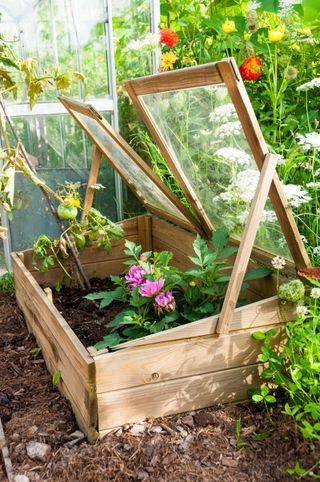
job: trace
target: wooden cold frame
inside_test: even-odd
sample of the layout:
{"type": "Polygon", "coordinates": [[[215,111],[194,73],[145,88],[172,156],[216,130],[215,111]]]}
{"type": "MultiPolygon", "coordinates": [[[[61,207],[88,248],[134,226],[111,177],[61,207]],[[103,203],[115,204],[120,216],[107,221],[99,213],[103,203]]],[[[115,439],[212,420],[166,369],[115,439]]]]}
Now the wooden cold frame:
{"type": "MultiPolygon", "coordinates": [[[[153,93],[160,93],[210,85],[225,84],[232,100],[241,123],[247,140],[260,171],[268,154],[268,150],[244,85],[234,59],[225,59],[214,63],[152,75],[147,77],[128,80],[125,84],[127,91],[132,100],[139,110],[146,125],[153,136],[169,166],[176,177],[187,198],[198,215],[199,219],[204,223],[207,232],[212,233],[213,229],[212,225],[193,189],[180,167],[175,161],[174,155],[163,137],[154,124],[153,120],[140,96],[153,93]]],[[[299,233],[290,208],[284,194],[278,176],[274,173],[269,195],[297,269],[310,266],[310,262],[299,233]]]]}
{"type": "MultiPolygon", "coordinates": [[[[228,335],[214,333],[220,316],[213,316],[120,345],[111,351],[84,347],[40,285],[51,287],[64,276],[61,267],[52,266],[47,273],[40,272],[32,264],[32,249],[12,255],[17,300],[25,316],[30,330],[34,333],[50,373],[60,370],[61,378],[57,386],[70,401],[80,427],[92,441],[125,423],[140,421],[147,417],[161,416],[206,407],[214,404],[242,400],[247,397],[247,389],[259,383],[257,357],[260,349],[259,344],[252,337],[252,333],[258,329],[264,331],[274,327],[281,328],[281,319],[274,281],[271,276],[264,280],[258,280],[247,295],[252,303],[231,312],[232,321],[228,335]]],[[[192,253],[192,244],[195,238],[195,234],[156,217],[146,215],[123,221],[125,238],[142,245],[143,250],[169,250],[173,252],[175,264],[182,270],[190,267],[188,256],[192,253]]],[[[103,277],[119,274],[123,271],[126,258],[123,251],[124,240],[114,242],[108,256],[103,248],[88,247],[79,255],[87,277],[103,277]]],[[[289,305],[286,309],[288,320],[292,315],[292,309],[289,305]]]]}
{"type": "MultiPolygon", "coordinates": [[[[197,217],[192,214],[157,176],[148,165],[112,127],[93,107],[65,97],[61,96],[58,98],[68,111],[74,118],[94,143],[98,151],[96,155],[103,154],[109,161],[114,169],[120,174],[122,178],[146,208],[150,211],[181,226],[194,229],[201,234],[205,234],[202,226],[197,217]],[[165,209],[160,209],[149,202],[141,193],[138,186],[136,186],[122,169],[105,146],[95,135],[82,120],[78,114],[84,115],[95,121],[113,141],[117,143],[120,149],[124,151],[126,155],[130,157],[132,161],[141,171],[142,176],[147,176],[152,183],[156,186],[181,213],[186,220],[176,217],[169,213],[165,209]]],[[[99,170],[100,159],[96,157],[92,165],[89,178],[91,185],[96,182],[99,170]]],[[[92,203],[93,195],[92,188],[88,185],[86,196],[88,204],[92,203]]]]}
{"type": "MultiPolygon", "coordinates": [[[[221,313],[107,349],[98,351],[93,347],[84,347],[53,304],[50,287],[62,279],[63,273],[59,266],[50,267],[47,273],[40,272],[32,263],[32,250],[12,254],[17,301],[24,313],[30,330],[34,333],[50,372],[60,371],[61,377],[58,387],[70,401],[80,427],[92,441],[125,423],[206,407],[215,404],[247,399],[247,388],[259,385],[259,367],[256,360],[260,347],[251,334],[258,329],[264,331],[273,327],[280,328],[276,342],[280,339],[283,317],[293,319],[293,306],[287,304],[280,312],[274,276],[253,282],[248,290],[249,304],[238,309],[235,305],[248,263],[263,207],[271,184],[272,200],[282,225],[286,225],[286,236],[294,236],[290,246],[297,266],[308,265],[308,257],[301,249],[298,232],[275,174],[275,157],[268,154],[262,138],[258,140],[259,128],[248,104],[244,109],[241,120],[243,125],[247,122],[246,133],[261,173],[258,186],[237,255],[229,260],[234,267],[221,313]]],[[[197,218],[182,208],[182,213],[188,221],[187,226],[178,227],[182,220],[169,218],[165,210],[148,208],[163,217],[145,215],[123,221],[125,238],[141,245],[143,250],[167,250],[173,253],[173,262],[181,271],[191,267],[189,258],[197,231],[209,235],[209,225],[205,229],[206,215],[199,208],[198,200],[191,197],[197,218]]],[[[97,122],[118,144],[180,211],[180,203],[131,148],[92,107],[61,97],[62,102],[96,145],[88,183],[84,207],[84,218],[91,206],[102,154],[106,156],[117,171],[123,174],[105,147],[83,123],[77,113],[83,114],[97,122]]],[[[231,60],[199,67],[186,76],[184,70],[154,76],[135,82],[136,99],[145,92],[157,92],[159,88],[168,90],[226,82],[237,109],[241,109],[245,94],[237,92],[239,80],[225,80],[228,72],[237,77],[231,60]]],[[[112,250],[108,256],[103,249],[95,246],[87,247],[79,256],[88,278],[121,274],[125,266],[124,240],[112,242],[112,250]]],[[[270,254],[254,249],[254,257],[265,262],[270,262],[270,254]]],[[[140,199],[139,186],[130,186],[140,199]]],[[[130,185],[130,180],[124,176],[125,181],[130,185]]]]}

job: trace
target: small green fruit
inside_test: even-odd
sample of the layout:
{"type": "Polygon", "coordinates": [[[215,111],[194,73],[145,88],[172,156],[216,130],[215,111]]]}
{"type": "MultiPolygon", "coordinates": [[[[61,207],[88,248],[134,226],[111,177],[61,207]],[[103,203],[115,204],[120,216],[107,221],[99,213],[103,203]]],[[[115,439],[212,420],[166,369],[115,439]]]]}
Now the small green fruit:
{"type": "Polygon", "coordinates": [[[57,212],[60,218],[68,220],[71,220],[77,217],[78,211],[76,207],[69,204],[68,204],[63,203],[58,206],[57,212]]]}

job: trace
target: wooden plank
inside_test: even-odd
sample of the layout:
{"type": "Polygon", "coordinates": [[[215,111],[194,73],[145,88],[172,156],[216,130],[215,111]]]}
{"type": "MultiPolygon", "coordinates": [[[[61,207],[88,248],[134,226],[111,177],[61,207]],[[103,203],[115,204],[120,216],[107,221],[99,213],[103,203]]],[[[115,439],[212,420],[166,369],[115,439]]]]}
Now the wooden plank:
{"type": "MultiPolygon", "coordinates": [[[[110,276],[114,275],[118,275],[124,271],[125,267],[124,263],[129,257],[124,257],[119,259],[110,261],[108,260],[83,264],[85,272],[89,278],[96,278],[103,279],[110,276]]],[[[39,271],[34,271],[30,272],[38,284],[41,285],[53,287],[57,282],[61,282],[63,279],[63,272],[61,268],[55,267],[57,268],[52,268],[47,272],[43,273],[39,271]]]]}
{"type": "Polygon", "coordinates": [[[48,369],[52,374],[58,369],[62,375],[59,384],[59,388],[70,401],[74,412],[81,427],[92,441],[97,435],[96,431],[97,415],[95,389],[95,363],[67,323],[42,290],[17,256],[12,252],[13,269],[15,280],[17,301],[22,310],[31,329],[35,336],[44,356],[48,369]]]}
{"type": "Polygon", "coordinates": [[[95,119],[97,111],[90,105],[84,104],[83,103],[67,97],[63,96],[58,96],[59,101],[65,106],[67,110],[72,109],[77,112],[92,118],[95,119]]]}
{"type": "Polygon", "coordinates": [[[217,68],[217,62],[204,65],[177,70],[170,72],[165,72],[140,78],[132,79],[125,81],[125,86],[127,90],[129,85],[133,87],[137,95],[142,95],[188,88],[200,87],[206,85],[218,84],[223,82],[219,71],[217,68]]]}
{"type": "MultiPolygon", "coordinates": [[[[186,257],[193,254],[193,249],[192,244],[196,237],[196,235],[171,224],[166,221],[153,216],[152,231],[153,235],[154,249],[161,249],[166,249],[172,251],[176,249],[179,249],[185,252],[186,257]]],[[[273,256],[254,247],[252,251],[252,258],[259,262],[269,265],[273,256]]],[[[294,263],[287,262],[285,269],[286,273],[296,274],[296,269],[294,263]]],[[[238,247],[240,243],[236,240],[229,240],[230,245],[238,247]]]]}
{"type": "MultiPolygon", "coordinates": [[[[261,171],[265,156],[269,152],[248,95],[234,59],[226,59],[218,63],[217,67],[223,80],[227,86],[229,94],[233,102],[242,125],[247,139],[258,166],[261,171]]],[[[292,255],[298,269],[311,266],[310,261],[303,243],[291,210],[285,196],[278,176],[275,173],[270,192],[270,198],[292,255]]]]}
{"type": "MultiPolygon", "coordinates": [[[[101,260],[105,260],[107,256],[111,259],[117,259],[121,258],[121,250],[123,250],[124,244],[124,240],[120,240],[116,241],[112,241],[112,248],[110,254],[108,255],[103,247],[97,247],[95,243],[91,246],[87,246],[80,254],[80,260],[82,264],[90,263],[94,260],[97,261],[101,260]]],[[[131,240],[138,239],[138,217],[125,220],[120,223],[122,225],[125,234],[124,237],[131,240]]],[[[32,263],[33,252],[33,248],[23,251],[23,261],[27,269],[31,272],[36,269],[32,263]]],[[[19,256],[22,253],[18,253],[19,256]]]]}
{"type": "Polygon", "coordinates": [[[142,252],[148,251],[152,251],[153,249],[152,230],[152,217],[147,215],[148,216],[143,216],[139,217],[138,222],[138,242],[137,244],[141,245],[142,249],[142,252]]]}
{"type": "Polygon", "coordinates": [[[84,202],[82,215],[80,219],[84,220],[90,210],[92,206],[93,201],[95,192],[95,190],[92,186],[97,183],[99,173],[101,157],[102,157],[101,151],[96,147],[94,150],[90,171],[88,179],[87,187],[84,202]]]}
{"type": "MultiPolygon", "coordinates": [[[[159,343],[154,345],[150,345],[117,351],[95,356],[96,368],[96,385],[98,394],[115,390],[156,383],[210,372],[214,372],[253,364],[257,362],[257,357],[260,352],[260,344],[251,337],[256,328],[221,336],[215,335],[184,340],[159,343]]],[[[262,331],[266,331],[274,326],[279,328],[279,324],[258,328],[262,331]]],[[[279,337],[274,339],[274,343],[279,342],[279,337]]]]}
{"type": "MultiPolygon", "coordinates": [[[[279,298],[276,296],[250,304],[240,308],[235,309],[231,326],[233,330],[229,333],[247,329],[276,324],[282,320],[279,305],[279,298]]],[[[140,346],[159,343],[166,341],[198,337],[207,336],[215,332],[219,316],[220,315],[216,315],[183,325],[158,333],[127,342],[119,345],[112,349],[123,349],[127,347],[140,346]]],[[[294,306],[289,304],[282,306],[281,310],[285,315],[287,320],[294,319],[294,306]]]]}
{"type": "Polygon", "coordinates": [[[219,333],[228,333],[232,319],[232,315],[236,306],[247,269],[249,261],[260,223],[272,180],[274,175],[277,163],[276,156],[267,154],[261,173],[243,234],[241,240],[239,248],[226,293],[216,330],[219,333]]]}
{"type": "Polygon", "coordinates": [[[99,432],[101,437],[106,429],[113,428],[122,424],[141,421],[148,417],[158,417],[211,406],[217,403],[225,403],[243,400],[247,399],[247,390],[252,386],[258,386],[260,382],[258,364],[236,368],[163,382],[128,389],[98,394],[99,432]]]}

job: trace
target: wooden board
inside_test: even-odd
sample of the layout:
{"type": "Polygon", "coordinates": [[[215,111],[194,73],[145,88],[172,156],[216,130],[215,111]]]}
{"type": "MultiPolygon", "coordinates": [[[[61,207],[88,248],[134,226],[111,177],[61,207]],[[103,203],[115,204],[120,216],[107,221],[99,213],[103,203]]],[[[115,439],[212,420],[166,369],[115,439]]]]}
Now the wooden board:
{"type": "MultiPolygon", "coordinates": [[[[154,243],[154,249],[166,249],[172,251],[178,250],[177,253],[183,251],[187,259],[188,255],[193,255],[193,249],[192,245],[196,235],[188,231],[182,229],[171,224],[166,221],[153,216],[152,227],[152,232],[154,243]],[[168,247],[163,248],[164,244],[168,247]],[[157,247],[161,245],[161,248],[157,247]]],[[[254,247],[252,251],[252,259],[269,266],[273,255],[266,255],[266,253],[254,247]]],[[[285,268],[285,273],[296,273],[295,265],[289,261],[285,268]]],[[[239,247],[239,242],[234,240],[230,240],[229,244],[235,246],[239,247]]]]}
{"type": "MultiPolygon", "coordinates": [[[[80,254],[80,260],[82,264],[90,264],[90,263],[108,260],[119,259],[123,258],[124,240],[112,241],[112,248],[110,253],[108,256],[104,248],[99,248],[94,244],[85,248],[80,254]]],[[[125,234],[125,238],[137,242],[138,240],[138,219],[141,217],[135,217],[121,222],[125,234]]],[[[23,250],[24,262],[27,269],[31,272],[35,271],[35,267],[32,263],[33,249],[29,249],[24,251],[23,250]]],[[[48,269],[57,269],[53,267],[48,269]]]]}
{"type": "MultiPolygon", "coordinates": [[[[98,394],[115,390],[163,382],[183,377],[187,377],[244,366],[256,363],[260,348],[260,343],[251,337],[256,328],[228,335],[203,337],[165,342],[112,352],[94,357],[96,365],[96,386],[98,394]]],[[[258,329],[265,331],[274,326],[280,330],[279,325],[269,325],[258,329]]],[[[275,341],[279,341],[279,337],[275,341]]]]}
{"type": "Polygon", "coordinates": [[[233,316],[232,316],[237,303],[246,272],[248,267],[249,261],[260,223],[272,180],[276,169],[277,159],[275,155],[267,154],[265,160],[251,206],[247,221],[241,240],[234,264],[232,272],[219,318],[219,321],[216,329],[218,333],[227,333],[230,329],[233,316]]]}
{"type": "Polygon", "coordinates": [[[252,386],[259,386],[260,382],[258,371],[258,364],[235,368],[227,370],[162,382],[156,384],[98,394],[99,428],[99,433],[102,437],[105,431],[125,423],[141,421],[148,417],[158,417],[211,406],[217,403],[227,403],[247,399],[247,390],[252,386]]]}
{"type": "Polygon", "coordinates": [[[133,79],[124,82],[127,89],[129,85],[133,87],[137,95],[142,95],[161,92],[166,92],[190,87],[192,88],[207,85],[218,84],[224,82],[217,67],[217,63],[211,63],[195,67],[191,67],[181,70],[177,70],[170,72],[165,72],[158,74],[150,75],[145,77],[133,79]]]}
{"type": "MultiPolygon", "coordinates": [[[[270,298],[253,303],[240,308],[235,309],[233,316],[231,333],[237,331],[271,325],[279,323],[281,316],[278,297],[275,296],[270,298]]],[[[129,347],[161,343],[165,341],[176,340],[197,337],[208,336],[215,332],[219,315],[209,317],[158,333],[127,342],[117,346],[113,349],[122,349],[129,347]]],[[[294,315],[294,305],[288,304],[282,308],[287,320],[293,319],[294,315]]]]}
{"type": "Polygon", "coordinates": [[[58,369],[62,375],[59,384],[59,389],[70,401],[79,425],[91,441],[97,437],[96,425],[97,421],[97,414],[95,376],[95,366],[94,361],[80,342],[70,327],[42,290],[16,254],[12,253],[13,270],[15,279],[17,301],[24,314],[29,327],[35,336],[38,344],[42,351],[47,367],[52,375],[58,369]]]}
{"type": "Polygon", "coordinates": [[[87,186],[84,202],[82,215],[81,218],[83,220],[85,219],[92,206],[95,193],[95,189],[92,187],[97,183],[100,167],[100,163],[102,155],[98,148],[95,148],[92,160],[87,186]]]}

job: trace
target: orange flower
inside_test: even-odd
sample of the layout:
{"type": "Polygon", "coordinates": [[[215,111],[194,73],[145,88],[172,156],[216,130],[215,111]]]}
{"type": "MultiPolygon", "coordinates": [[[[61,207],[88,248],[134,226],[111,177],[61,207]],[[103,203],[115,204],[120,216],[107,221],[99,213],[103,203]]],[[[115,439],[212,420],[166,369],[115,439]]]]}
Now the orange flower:
{"type": "Polygon", "coordinates": [[[262,66],[262,62],[260,58],[256,56],[252,56],[245,59],[245,60],[240,67],[240,73],[243,79],[255,81],[259,78],[263,71],[262,66]]]}
{"type": "Polygon", "coordinates": [[[169,28],[164,28],[160,30],[160,42],[163,44],[165,44],[170,47],[174,47],[178,42],[179,38],[176,32],[174,32],[169,28]]]}

